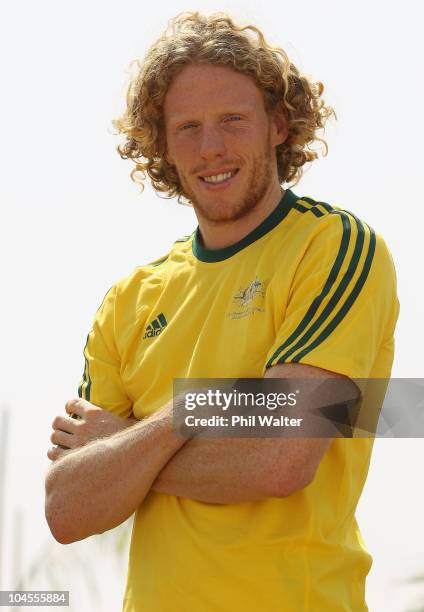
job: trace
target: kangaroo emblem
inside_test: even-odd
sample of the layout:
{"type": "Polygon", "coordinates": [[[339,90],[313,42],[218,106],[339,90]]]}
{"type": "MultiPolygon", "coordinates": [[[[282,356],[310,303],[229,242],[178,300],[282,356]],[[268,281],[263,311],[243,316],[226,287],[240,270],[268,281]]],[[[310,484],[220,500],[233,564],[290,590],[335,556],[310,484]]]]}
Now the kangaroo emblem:
{"type": "Polygon", "coordinates": [[[255,278],[245,289],[241,289],[234,297],[235,301],[239,302],[242,307],[246,306],[254,299],[257,294],[260,294],[263,298],[264,294],[264,283],[257,278],[255,278]]]}

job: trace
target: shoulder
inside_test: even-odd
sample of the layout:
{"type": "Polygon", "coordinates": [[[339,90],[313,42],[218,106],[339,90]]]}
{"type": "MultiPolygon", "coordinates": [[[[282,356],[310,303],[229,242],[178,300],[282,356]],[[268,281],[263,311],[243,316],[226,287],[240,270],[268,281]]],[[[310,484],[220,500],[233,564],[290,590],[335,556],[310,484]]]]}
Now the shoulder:
{"type": "Polygon", "coordinates": [[[355,215],[352,211],[344,209],[337,205],[315,199],[308,196],[302,196],[297,199],[292,206],[293,210],[293,221],[300,223],[308,229],[311,239],[318,237],[325,239],[336,239],[344,236],[348,238],[356,229],[361,237],[366,233],[372,233],[373,231],[366,222],[355,215]]]}
{"type": "Polygon", "coordinates": [[[123,276],[117,280],[110,290],[115,294],[117,298],[133,294],[137,294],[142,290],[151,289],[157,286],[161,286],[169,270],[170,263],[177,257],[184,254],[187,249],[191,247],[191,241],[194,234],[189,234],[175,240],[168,252],[153,260],[137,266],[129,273],[123,276]]]}
{"type": "Polygon", "coordinates": [[[292,230],[293,239],[298,241],[297,257],[294,264],[292,292],[316,291],[318,295],[331,295],[331,303],[339,307],[343,303],[342,313],[349,310],[352,305],[386,302],[395,315],[399,310],[396,273],[391,253],[382,235],[352,211],[307,197],[301,197],[294,203],[292,217],[293,221],[292,230]]]}
{"type": "Polygon", "coordinates": [[[372,266],[394,268],[391,253],[382,235],[365,221],[350,210],[345,209],[337,205],[315,199],[308,196],[301,196],[293,205],[294,221],[303,224],[307,233],[307,238],[304,245],[306,254],[319,257],[333,257],[347,258],[353,268],[363,264],[366,269],[372,266]]]}

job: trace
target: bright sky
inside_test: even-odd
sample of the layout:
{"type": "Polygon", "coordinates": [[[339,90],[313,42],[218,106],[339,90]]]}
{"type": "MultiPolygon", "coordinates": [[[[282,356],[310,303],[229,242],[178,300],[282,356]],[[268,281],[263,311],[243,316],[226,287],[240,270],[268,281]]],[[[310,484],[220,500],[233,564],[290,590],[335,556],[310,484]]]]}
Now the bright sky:
{"type": "MultiPolygon", "coordinates": [[[[11,415],[7,465],[5,534],[2,550],[6,563],[0,588],[12,588],[12,552],[13,517],[21,511],[23,553],[18,565],[26,569],[50,538],[43,514],[43,477],[48,465],[46,454],[53,417],[63,411],[66,400],[75,396],[83,366],[82,352],[93,315],[110,285],[135,267],[165,254],[175,239],[192,231],[197,223],[192,210],[173,201],[162,201],[148,188],[141,196],[129,177],[130,163],[121,160],[114,149],[119,141],[112,133],[111,120],[123,110],[128,66],[133,58],[140,57],[164,28],[169,18],[182,10],[221,11],[223,6],[215,2],[123,3],[18,1],[4,5],[0,22],[1,99],[0,198],[2,205],[0,235],[3,294],[1,316],[0,406],[9,408],[11,415]]],[[[377,2],[339,2],[327,0],[284,3],[226,0],[224,9],[240,21],[257,24],[273,44],[284,47],[297,67],[325,85],[324,99],[335,108],[338,120],[329,122],[325,136],[329,146],[329,155],[314,162],[294,191],[353,211],[383,235],[393,255],[397,270],[401,311],[397,332],[397,352],[392,376],[424,377],[421,354],[424,293],[421,274],[423,212],[422,191],[422,57],[422,5],[412,0],[377,2]]],[[[367,588],[370,611],[399,612],[424,597],[424,587],[404,586],[404,577],[424,571],[424,498],[417,471],[424,458],[423,440],[378,440],[358,516],[364,539],[375,560],[367,588]]],[[[117,610],[115,591],[103,608],[104,612],[117,610]]]]}

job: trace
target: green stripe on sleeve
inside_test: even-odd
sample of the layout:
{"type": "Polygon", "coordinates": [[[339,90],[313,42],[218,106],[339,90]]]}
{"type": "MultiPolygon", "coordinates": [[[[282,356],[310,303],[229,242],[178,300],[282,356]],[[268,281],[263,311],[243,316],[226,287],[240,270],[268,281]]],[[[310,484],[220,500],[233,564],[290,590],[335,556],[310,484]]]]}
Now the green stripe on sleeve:
{"type": "Polygon", "coordinates": [[[346,256],[351,235],[351,223],[348,215],[343,213],[338,213],[334,210],[334,214],[339,214],[342,224],[343,231],[338,253],[321,293],[316,296],[312,302],[303,318],[293,332],[285,341],[282,345],[278,347],[266,365],[266,369],[270,367],[272,363],[281,352],[293,343],[307,327],[311,321],[325,298],[329,293],[337,278],[346,256]]]}
{"type": "MultiPolygon", "coordinates": [[[[330,212],[334,210],[334,208],[327,203],[323,202],[319,202],[314,200],[313,199],[308,197],[302,196],[302,201],[304,201],[311,205],[312,207],[321,206],[327,211],[330,212]]],[[[343,212],[347,212],[349,211],[345,211],[343,212]]]]}
{"type": "MultiPolygon", "coordinates": [[[[84,347],[83,353],[85,362],[84,370],[81,383],[78,389],[78,396],[83,399],[90,401],[91,389],[91,385],[92,383],[89,371],[89,365],[88,360],[86,355],[86,351],[88,344],[90,335],[92,328],[87,336],[86,343],[84,347]]],[[[102,301],[96,312],[97,313],[100,309],[105,301],[108,295],[117,285],[112,285],[114,286],[110,287],[104,296],[102,301]]]]}
{"type": "Polygon", "coordinates": [[[310,208],[308,208],[299,203],[295,203],[292,207],[302,213],[311,212],[317,217],[319,217],[324,216],[325,212],[324,214],[317,206],[313,206],[310,208]]]}
{"type": "MultiPolygon", "coordinates": [[[[307,331],[294,346],[278,359],[278,363],[284,363],[294,353],[306,344],[315,332],[322,326],[332,313],[339,303],[347,287],[357,271],[358,266],[363,250],[365,233],[363,225],[361,221],[355,217],[358,232],[354,250],[350,263],[337,288],[333,295],[320,315],[307,331]]],[[[329,214],[345,214],[335,211],[329,214]]]]}
{"type": "Polygon", "coordinates": [[[332,320],[316,339],[293,358],[293,362],[299,362],[304,356],[315,348],[327,338],[348,313],[363,287],[368,276],[372,263],[375,252],[376,243],[376,239],[374,230],[368,226],[369,228],[371,236],[367,254],[362,271],[350,294],[342,307],[332,320]]]}
{"type": "Polygon", "coordinates": [[[83,351],[85,362],[83,374],[81,383],[78,389],[78,396],[83,399],[85,399],[89,401],[90,397],[91,384],[91,380],[89,372],[89,364],[86,355],[85,351],[88,344],[89,339],[89,335],[88,333],[85,346],[83,351]]]}

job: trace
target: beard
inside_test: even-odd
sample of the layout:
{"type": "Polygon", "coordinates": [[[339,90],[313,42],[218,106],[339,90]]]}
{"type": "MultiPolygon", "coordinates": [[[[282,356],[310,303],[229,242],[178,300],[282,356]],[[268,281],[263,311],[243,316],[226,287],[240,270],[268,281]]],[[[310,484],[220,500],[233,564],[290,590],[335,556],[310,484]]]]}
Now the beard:
{"type": "Polygon", "coordinates": [[[223,224],[237,220],[245,216],[259,204],[264,197],[272,182],[273,170],[273,165],[275,162],[275,149],[272,148],[268,138],[268,145],[264,152],[253,159],[252,169],[243,193],[229,206],[228,204],[222,205],[218,202],[211,206],[203,203],[194,193],[190,188],[184,177],[180,176],[181,183],[185,197],[189,199],[196,211],[199,211],[203,218],[217,225],[223,224]]]}

